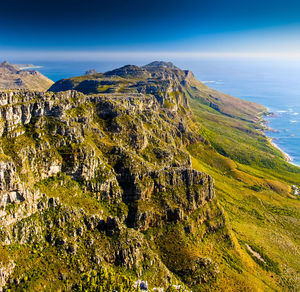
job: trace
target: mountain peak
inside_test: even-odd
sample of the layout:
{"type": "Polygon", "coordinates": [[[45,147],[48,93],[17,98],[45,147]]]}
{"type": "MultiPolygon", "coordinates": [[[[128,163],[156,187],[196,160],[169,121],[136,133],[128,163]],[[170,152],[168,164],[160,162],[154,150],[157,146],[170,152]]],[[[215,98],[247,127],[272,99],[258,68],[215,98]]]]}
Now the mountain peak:
{"type": "Polygon", "coordinates": [[[99,73],[94,69],[90,69],[86,71],[85,74],[86,75],[94,75],[99,73]]]}
{"type": "Polygon", "coordinates": [[[149,73],[143,68],[138,66],[132,65],[126,65],[124,66],[111,71],[104,73],[105,76],[114,76],[112,75],[123,77],[133,76],[134,77],[139,77],[147,75],[149,75],[149,73]]]}
{"type": "Polygon", "coordinates": [[[178,69],[179,68],[175,66],[172,62],[158,61],[154,61],[142,67],[160,67],[160,68],[162,67],[174,69],[178,69]]]}

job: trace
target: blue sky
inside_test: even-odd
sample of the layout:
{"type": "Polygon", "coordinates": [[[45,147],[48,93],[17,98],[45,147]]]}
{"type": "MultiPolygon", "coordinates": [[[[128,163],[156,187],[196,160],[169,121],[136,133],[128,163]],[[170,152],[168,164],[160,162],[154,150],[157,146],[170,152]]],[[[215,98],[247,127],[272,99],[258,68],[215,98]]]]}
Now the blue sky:
{"type": "Polygon", "coordinates": [[[181,1],[159,0],[146,1],[140,0],[129,1],[69,0],[36,1],[30,0],[9,0],[1,3],[0,22],[0,51],[3,56],[17,54],[21,52],[25,54],[46,52],[54,55],[63,52],[111,52],[120,53],[137,52],[141,53],[164,52],[236,53],[246,54],[261,53],[288,54],[300,52],[300,1],[287,0],[283,1],[255,0],[250,1],[220,0],[187,0],[181,1]]]}

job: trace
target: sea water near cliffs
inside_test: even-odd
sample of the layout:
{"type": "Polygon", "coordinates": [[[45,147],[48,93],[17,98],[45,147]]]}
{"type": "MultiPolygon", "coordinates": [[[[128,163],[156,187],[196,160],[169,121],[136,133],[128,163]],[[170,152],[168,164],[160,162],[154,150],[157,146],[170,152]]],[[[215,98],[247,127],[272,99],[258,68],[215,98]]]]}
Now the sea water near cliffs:
{"type": "MultiPolygon", "coordinates": [[[[219,58],[212,59],[208,59],[188,60],[190,59],[171,60],[174,64],[183,69],[188,69],[192,71],[198,79],[214,89],[227,93],[240,98],[259,103],[267,107],[275,115],[266,118],[268,122],[268,126],[276,131],[267,132],[268,136],[272,138],[274,143],[291,157],[292,163],[300,166],[300,61],[291,60],[287,61],[270,60],[240,59],[228,59],[224,60],[219,58]]],[[[38,65],[44,66],[38,70],[54,81],[65,78],[82,75],[86,71],[91,68],[95,69],[99,72],[103,72],[128,64],[142,65],[154,60],[131,60],[126,62],[118,60],[94,61],[65,61],[39,62],[38,65]]]]}

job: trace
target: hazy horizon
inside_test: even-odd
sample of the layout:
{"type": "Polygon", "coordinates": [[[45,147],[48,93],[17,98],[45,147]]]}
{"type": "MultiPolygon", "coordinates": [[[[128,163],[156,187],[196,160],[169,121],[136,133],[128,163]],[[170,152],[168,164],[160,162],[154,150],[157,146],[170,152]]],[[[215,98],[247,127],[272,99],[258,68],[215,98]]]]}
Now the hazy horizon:
{"type": "Polygon", "coordinates": [[[32,50],[28,50],[24,51],[0,51],[1,59],[2,61],[7,60],[7,61],[16,60],[32,60],[39,61],[50,60],[57,61],[61,60],[65,61],[69,60],[74,62],[81,61],[91,61],[104,60],[108,58],[119,60],[168,60],[173,61],[185,59],[189,60],[198,59],[216,59],[214,58],[241,59],[283,60],[300,60],[300,52],[248,52],[232,52],[186,51],[110,51],[85,51],[87,50],[79,51],[59,51],[51,50],[53,51],[39,50],[40,51],[32,50]]]}

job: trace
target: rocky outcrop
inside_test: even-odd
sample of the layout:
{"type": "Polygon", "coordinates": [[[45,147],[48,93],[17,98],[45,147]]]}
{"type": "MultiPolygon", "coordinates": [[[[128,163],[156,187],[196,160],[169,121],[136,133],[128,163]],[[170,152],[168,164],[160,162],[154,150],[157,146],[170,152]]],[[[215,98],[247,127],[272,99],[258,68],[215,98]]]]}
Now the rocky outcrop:
{"type": "MultiPolygon", "coordinates": [[[[172,143],[176,137],[181,137],[189,132],[177,115],[172,114],[168,117],[168,110],[163,116],[159,111],[160,105],[153,96],[133,95],[125,98],[117,96],[85,96],[76,92],[69,91],[64,93],[20,92],[1,92],[0,97],[0,115],[3,122],[2,136],[12,142],[23,136],[27,137],[28,145],[20,145],[21,149],[14,158],[20,163],[19,167],[25,171],[25,164],[29,165],[31,172],[35,174],[36,181],[50,177],[62,171],[78,181],[83,181],[87,189],[95,193],[102,193],[103,198],[112,198],[116,202],[122,197],[124,202],[128,203],[150,197],[153,192],[167,192],[182,187],[187,194],[186,200],[190,201],[189,205],[182,202],[185,208],[193,210],[204,200],[203,191],[193,189],[194,184],[205,185],[208,179],[203,175],[189,169],[191,165],[189,156],[175,147],[154,148],[150,147],[154,140],[172,143]],[[116,142],[118,141],[126,147],[115,147],[103,156],[101,149],[86,142],[88,132],[96,133],[97,138],[108,138],[116,142]],[[131,150],[141,153],[147,148],[151,148],[156,161],[160,166],[148,168],[147,162],[140,159],[135,153],[132,157],[131,150]],[[90,111],[78,116],[73,116],[70,112],[81,110],[85,103],[90,103],[90,111]],[[91,127],[95,116],[105,121],[105,128],[91,127]],[[158,128],[154,127],[150,129],[145,128],[144,123],[150,123],[156,121],[158,128]],[[171,157],[174,161],[171,169],[166,163],[171,157]],[[166,139],[164,131],[158,131],[163,127],[168,131],[166,139]],[[169,170],[158,170],[162,167],[169,170]],[[185,164],[187,168],[182,168],[185,164]],[[71,126],[75,123],[76,127],[71,126]]],[[[23,198],[17,187],[10,185],[11,195],[3,194],[2,201],[13,202],[23,198]]],[[[7,167],[16,172],[13,162],[8,162],[7,167]]],[[[210,186],[204,190],[209,194],[208,198],[212,199],[210,186]]],[[[10,155],[10,151],[5,143],[3,151],[10,155]]]]}
{"type": "Polygon", "coordinates": [[[142,230],[146,230],[150,227],[158,227],[163,221],[176,222],[184,220],[184,214],[188,215],[202,206],[207,202],[211,201],[214,197],[214,183],[212,179],[209,175],[187,168],[179,168],[164,169],[156,172],[135,175],[129,172],[124,176],[118,176],[119,182],[124,190],[123,199],[129,206],[129,211],[127,219],[127,226],[142,230]],[[150,209],[144,210],[144,208],[139,206],[139,202],[143,201],[151,205],[151,200],[158,197],[162,199],[161,203],[164,207],[164,211],[159,213],[150,209]]]}
{"type": "Polygon", "coordinates": [[[38,209],[37,205],[41,197],[41,193],[37,190],[34,190],[28,186],[25,182],[21,180],[16,167],[13,161],[5,160],[0,162],[0,216],[1,222],[0,226],[8,226],[19,221],[21,219],[35,213],[38,209]]]}
{"type": "Polygon", "coordinates": [[[154,61],[144,66],[144,68],[154,67],[159,69],[164,68],[179,69],[179,68],[175,66],[172,62],[156,61],[154,61]]]}
{"type": "Polygon", "coordinates": [[[195,259],[190,259],[188,263],[185,267],[178,271],[179,274],[183,274],[186,282],[190,285],[193,286],[198,284],[196,283],[205,283],[216,279],[216,278],[220,272],[218,265],[212,259],[208,258],[197,258],[195,259]]]}
{"type": "Polygon", "coordinates": [[[91,75],[98,74],[98,72],[94,69],[89,69],[89,70],[85,72],[85,75],[91,75]]]}
{"type": "Polygon", "coordinates": [[[120,68],[110,71],[107,72],[103,75],[108,76],[116,76],[133,78],[146,77],[150,77],[150,75],[148,71],[143,68],[133,65],[127,65],[120,68]]]}
{"type": "Polygon", "coordinates": [[[0,267],[0,290],[1,292],[3,291],[2,287],[4,287],[11,274],[12,274],[15,267],[15,263],[13,261],[9,261],[7,264],[0,267]]]}

